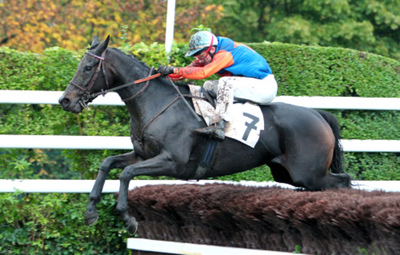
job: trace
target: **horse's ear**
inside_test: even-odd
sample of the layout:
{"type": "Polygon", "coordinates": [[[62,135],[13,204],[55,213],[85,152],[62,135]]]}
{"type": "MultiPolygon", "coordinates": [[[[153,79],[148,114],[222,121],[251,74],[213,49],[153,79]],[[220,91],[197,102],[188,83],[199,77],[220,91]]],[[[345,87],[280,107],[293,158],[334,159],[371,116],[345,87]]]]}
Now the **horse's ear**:
{"type": "Polygon", "coordinates": [[[95,35],[92,41],[91,46],[94,46],[100,44],[100,42],[99,38],[96,36],[95,35]]]}
{"type": "Polygon", "coordinates": [[[97,50],[95,50],[98,55],[100,55],[105,51],[108,46],[110,39],[110,35],[108,35],[106,39],[95,49],[97,50]]]}

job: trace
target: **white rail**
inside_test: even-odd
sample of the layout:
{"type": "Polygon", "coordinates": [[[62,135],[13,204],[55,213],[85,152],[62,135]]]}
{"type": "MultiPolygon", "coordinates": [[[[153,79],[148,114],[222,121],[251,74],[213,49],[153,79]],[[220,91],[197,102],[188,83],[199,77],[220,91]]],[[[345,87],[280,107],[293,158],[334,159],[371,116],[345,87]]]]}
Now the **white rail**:
{"type": "MultiPolygon", "coordinates": [[[[273,101],[280,102],[284,102],[301,106],[320,109],[341,109],[364,110],[400,110],[400,98],[378,98],[356,97],[305,97],[301,96],[297,97],[289,96],[279,96],[273,101]]],[[[11,104],[58,104],[58,100],[63,92],[57,91],[33,91],[11,90],[0,90],[0,103],[11,104]]],[[[101,96],[95,99],[91,104],[94,105],[114,105],[123,106],[124,104],[116,93],[112,92],[107,94],[103,97],[101,96]]]]}
{"type": "Polygon", "coordinates": [[[163,254],[185,254],[208,255],[275,255],[294,254],[292,253],[252,249],[239,248],[227,247],[211,245],[206,245],[187,243],[154,240],[138,238],[128,238],[127,243],[127,249],[151,252],[157,252],[163,254]]]}
{"type": "MultiPolygon", "coordinates": [[[[58,100],[64,92],[59,91],[34,91],[12,90],[0,90],[0,103],[9,104],[58,104],[58,100]]],[[[120,106],[124,105],[117,93],[112,92],[105,95],[104,97],[100,96],[94,100],[91,104],[94,105],[120,105],[120,106]]]]}
{"type": "MultiPolygon", "coordinates": [[[[0,135],[0,148],[33,148],[56,149],[114,149],[129,150],[133,148],[129,137],[99,137],[77,136],[51,136],[29,135],[0,135]]],[[[400,110],[400,98],[372,98],[350,97],[303,97],[281,96],[274,100],[278,102],[284,102],[306,107],[322,109],[347,109],[380,110],[400,110]]],[[[0,103],[15,104],[58,104],[58,99],[64,92],[56,91],[32,91],[10,90],[0,90],[0,103]]],[[[343,149],[347,152],[400,152],[400,140],[355,140],[342,140],[343,149]]],[[[113,105],[120,106],[124,105],[117,93],[110,93],[103,97],[99,97],[94,100],[92,105],[113,105]]]]}
{"type": "MultiPolygon", "coordinates": [[[[14,192],[18,190],[28,193],[90,193],[95,181],[96,180],[66,180],[32,179],[18,179],[14,180],[8,179],[0,179],[0,193],[8,192],[14,192]]],[[[213,183],[219,183],[240,185],[258,187],[278,187],[291,189],[296,187],[288,184],[273,182],[265,182],[243,181],[238,182],[228,181],[209,180],[193,181],[171,180],[131,180],[129,190],[148,185],[171,185],[194,184],[201,185],[213,183]]],[[[367,191],[380,190],[388,192],[400,192],[400,181],[352,181],[353,188],[367,191]]],[[[103,190],[103,193],[113,193],[118,192],[120,183],[119,180],[106,180],[103,190]]]]}
{"type": "MultiPolygon", "coordinates": [[[[42,135],[0,135],[0,148],[23,148],[46,149],[105,149],[128,150],[132,150],[133,146],[129,137],[105,136],[64,136],[42,135]]],[[[341,140],[344,152],[400,152],[400,140],[358,140],[354,139],[352,140],[341,140]]]]}
{"type": "Polygon", "coordinates": [[[22,148],[45,149],[108,149],[131,150],[134,148],[131,142],[130,137],[104,136],[64,136],[42,135],[0,135],[0,148],[22,148]]]}
{"type": "MultiPolygon", "coordinates": [[[[0,147],[7,148],[42,148],[65,149],[133,149],[129,137],[56,136],[8,135],[0,135],[0,147]]],[[[203,245],[130,238],[128,242],[128,249],[175,254],[187,254],[191,253],[212,255],[230,254],[228,255],[241,254],[267,255],[289,254],[280,252],[203,245]]],[[[13,192],[20,190],[30,193],[89,193],[94,184],[94,180],[0,180],[0,192],[13,192]]],[[[359,109],[382,110],[400,110],[399,99],[383,99],[388,105],[381,103],[381,99],[369,99],[355,100],[347,98],[333,98],[279,97],[276,101],[282,101],[308,107],[328,109],[359,109]],[[353,101],[351,105],[343,103],[353,101]],[[341,108],[336,106],[339,104],[341,108]]],[[[400,141],[374,140],[342,140],[344,151],[395,152],[400,152],[400,141]]],[[[27,93],[10,93],[19,95],[17,102],[9,94],[0,92],[0,103],[21,103],[56,104],[61,92],[42,92],[32,96],[31,92],[27,93]]],[[[366,190],[383,190],[389,192],[400,192],[400,181],[352,181],[354,188],[366,190]]],[[[200,184],[222,182],[220,181],[201,181],[197,182],[177,181],[131,181],[129,189],[146,185],[167,184],[200,184]]],[[[95,100],[94,105],[124,105],[116,94],[111,94],[106,97],[95,100]]],[[[254,186],[277,186],[285,188],[293,188],[293,186],[274,182],[236,182],[235,184],[254,186]]],[[[119,191],[119,180],[107,180],[104,186],[103,193],[113,193],[119,191]]]]}
{"type": "MultiPolygon", "coordinates": [[[[129,137],[54,136],[20,135],[0,135],[0,148],[34,148],[67,149],[133,149],[129,137]]],[[[302,97],[280,96],[275,99],[276,102],[283,102],[311,108],[322,109],[378,110],[400,110],[400,98],[370,98],[348,97],[302,97]]],[[[216,255],[226,254],[233,255],[237,254],[268,255],[289,254],[280,252],[203,245],[130,238],[128,242],[128,249],[175,254],[199,254],[216,255]]],[[[89,193],[94,184],[94,180],[0,180],[0,192],[13,192],[20,190],[30,193],[89,193]]],[[[58,99],[63,93],[58,91],[26,91],[0,90],[0,103],[7,104],[58,104],[58,99]]],[[[400,141],[376,140],[342,140],[343,151],[364,152],[400,152],[400,141]]],[[[382,190],[392,192],[400,192],[400,181],[353,181],[354,188],[369,190],[382,190]]],[[[214,183],[220,181],[201,181],[197,182],[175,181],[137,181],[130,182],[130,189],[144,185],[167,184],[197,184],[214,183]]],[[[123,106],[124,104],[116,93],[110,93],[103,97],[99,97],[93,101],[92,105],[112,105],[123,106]]],[[[277,186],[287,188],[293,188],[293,186],[274,182],[240,182],[235,184],[255,186],[277,186]]],[[[107,180],[102,193],[113,193],[119,191],[119,180],[107,180]]]]}

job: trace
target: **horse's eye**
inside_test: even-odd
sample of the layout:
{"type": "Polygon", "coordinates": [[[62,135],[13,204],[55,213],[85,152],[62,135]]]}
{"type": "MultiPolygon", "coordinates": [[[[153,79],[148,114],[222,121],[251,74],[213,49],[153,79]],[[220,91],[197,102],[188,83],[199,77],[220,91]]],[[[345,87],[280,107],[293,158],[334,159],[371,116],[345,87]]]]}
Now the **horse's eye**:
{"type": "Polygon", "coordinates": [[[88,71],[89,71],[93,68],[90,66],[86,66],[85,70],[86,69],[88,71]]]}

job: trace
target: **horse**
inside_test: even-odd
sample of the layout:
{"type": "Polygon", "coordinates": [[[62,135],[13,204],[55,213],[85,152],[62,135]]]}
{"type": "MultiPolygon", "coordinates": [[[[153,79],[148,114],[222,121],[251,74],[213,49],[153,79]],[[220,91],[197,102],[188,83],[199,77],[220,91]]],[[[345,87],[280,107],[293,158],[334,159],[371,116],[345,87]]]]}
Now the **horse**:
{"type": "Polygon", "coordinates": [[[341,188],[348,188],[352,185],[350,176],[344,172],[342,167],[343,153],[340,143],[340,127],[335,117],[328,112],[277,102],[260,106],[264,119],[264,130],[261,131],[259,140],[253,148],[228,137],[216,144],[213,158],[205,170],[198,165],[203,154],[204,148],[212,139],[196,134],[193,130],[206,126],[205,122],[197,120],[193,114],[193,104],[190,97],[180,97],[191,94],[187,85],[176,86],[165,77],[158,77],[147,81],[147,77],[155,73],[153,69],[131,55],[126,54],[115,48],[108,47],[110,36],[101,42],[95,35],[90,47],[81,60],[75,74],[60,98],[59,103],[65,111],[79,113],[96,97],[111,91],[116,91],[124,102],[130,115],[130,136],[133,146],[133,151],[120,155],[107,157],[101,164],[99,172],[89,197],[89,201],[85,213],[85,223],[90,226],[98,220],[96,205],[100,200],[101,194],[107,175],[111,169],[121,169],[119,194],[116,207],[128,232],[133,235],[137,229],[137,220],[128,213],[127,199],[129,183],[136,176],[167,176],[182,180],[201,179],[226,175],[244,171],[263,165],[268,165],[275,181],[290,184],[307,190],[314,191],[341,188]]]}

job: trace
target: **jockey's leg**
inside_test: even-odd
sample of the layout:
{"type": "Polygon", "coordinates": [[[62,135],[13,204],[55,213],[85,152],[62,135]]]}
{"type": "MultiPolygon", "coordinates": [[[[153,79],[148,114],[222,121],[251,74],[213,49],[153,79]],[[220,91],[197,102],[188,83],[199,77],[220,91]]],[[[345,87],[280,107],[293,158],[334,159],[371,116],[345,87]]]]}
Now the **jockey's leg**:
{"type": "Polygon", "coordinates": [[[209,80],[204,83],[203,88],[208,91],[208,92],[212,97],[216,98],[218,93],[218,85],[219,81],[217,80],[209,80]]]}
{"type": "Polygon", "coordinates": [[[273,101],[276,96],[277,92],[277,83],[274,77],[275,76],[271,74],[261,80],[253,78],[241,77],[236,77],[236,79],[229,81],[232,83],[234,91],[234,100],[241,101],[248,101],[253,102],[257,104],[263,105],[268,104],[273,101]]]}
{"type": "Polygon", "coordinates": [[[230,77],[222,77],[216,84],[216,81],[208,81],[204,83],[204,88],[213,92],[217,91],[217,97],[215,113],[210,119],[210,125],[204,128],[198,129],[195,131],[201,134],[210,136],[220,140],[224,140],[224,121],[230,121],[229,107],[233,104],[234,100],[239,101],[248,101],[263,105],[270,103],[276,97],[277,91],[277,84],[274,75],[270,74],[262,80],[254,78],[229,76],[230,77]]]}
{"type": "Polygon", "coordinates": [[[229,107],[229,106],[233,104],[233,87],[229,80],[233,77],[224,77],[219,80],[217,85],[215,81],[209,81],[205,83],[203,87],[208,90],[214,91],[214,93],[217,88],[217,98],[215,111],[215,115],[210,121],[210,126],[200,129],[196,129],[196,132],[201,134],[206,135],[219,140],[223,140],[225,136],[225,127],[223,118],[229,107]]]}

